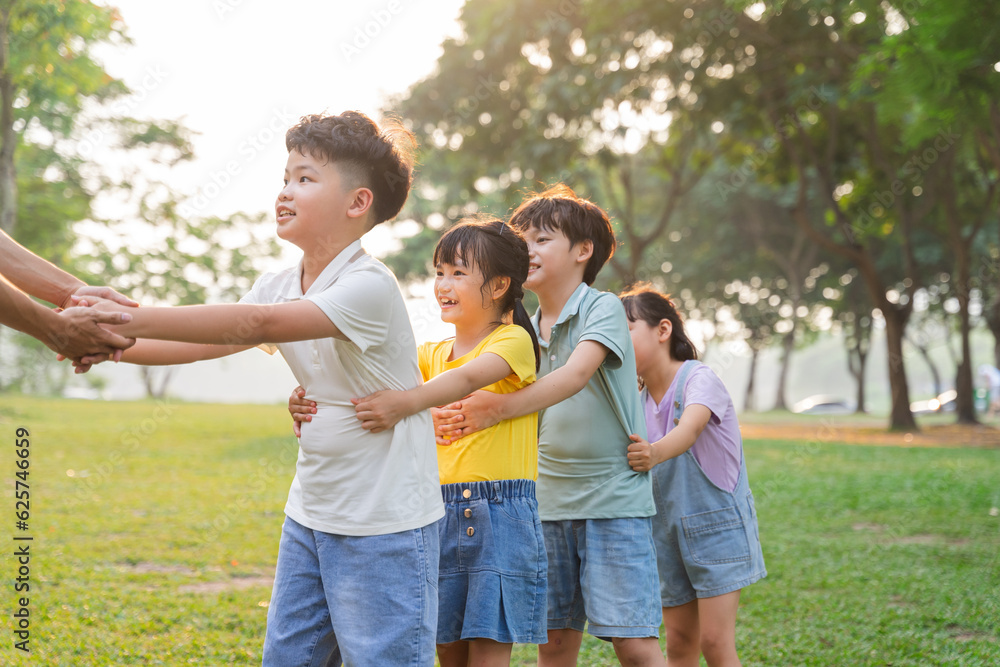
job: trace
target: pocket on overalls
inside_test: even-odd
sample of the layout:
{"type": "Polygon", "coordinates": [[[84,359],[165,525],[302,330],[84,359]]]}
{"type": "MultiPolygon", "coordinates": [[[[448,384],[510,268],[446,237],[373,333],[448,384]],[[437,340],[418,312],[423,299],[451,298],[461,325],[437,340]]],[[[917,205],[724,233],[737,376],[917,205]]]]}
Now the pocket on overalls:
{"type": "Polygon", "coordinates": [[[705,565],[749,561],[751,557],[748,546],[742,518],[736,507],[733,506],[686,516],[681,518],[684,535],[692,558],[695,562],[705,565]]]}

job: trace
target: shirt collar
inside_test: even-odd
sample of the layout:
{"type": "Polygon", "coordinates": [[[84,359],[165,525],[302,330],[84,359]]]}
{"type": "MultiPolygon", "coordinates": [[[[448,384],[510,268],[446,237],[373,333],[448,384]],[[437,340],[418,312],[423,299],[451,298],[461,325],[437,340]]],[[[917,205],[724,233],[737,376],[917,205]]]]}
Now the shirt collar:
{"type": "Polygon", "coordinates": [[[300,299],[309,294],[315,294],[324,290],[334,283],[349,263],[364,253],[360,239],[358,239],[345,248],[332,260],[328,264],[309,288],[304,295],[301,289],[301,281],[304,259],[299,262],[295,271],[291,273],[289,281],[284,285],[279,297],[288,300],[300,299]]]}
{"type": "MultiPolygon", "coordinates": [[[[360,239],[353,242],[338,254],[323,270],[306,292],[306,295],[313,294],[323,291],[333,284],[348,264],[357,259],[356,255],[364,254],[360,239]]],[[[300,288],[301,290],[301,277],[302,263],[300,262],[298,274],[300,288]]]]}
{"type": "MultiPolygon", "coordinates": [[[[567,321],[578,313],[583,301],[589,290],[589,286],[585,283],[581,282],[572,294],[564,306],[558,318],[553,327],[557,326],[567,321]]],[[[537,332],[540,330],[540,325],[541,311],[539,307],[531,318],[537,332]]]]}

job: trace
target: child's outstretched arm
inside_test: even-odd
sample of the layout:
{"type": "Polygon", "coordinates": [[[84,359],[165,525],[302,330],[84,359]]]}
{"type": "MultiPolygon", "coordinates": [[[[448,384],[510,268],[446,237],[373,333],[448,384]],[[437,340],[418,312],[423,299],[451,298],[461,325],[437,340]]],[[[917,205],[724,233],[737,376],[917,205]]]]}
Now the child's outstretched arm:
{"type": "Polygon", "coordinates": [[[609,351],[607,347],[593,340],[585,340],[578,344],[564,366],[540,378],[529,386],[512,393],[500,395],[490,392],[478,391],[464,398],[451,410],[442,410],[439,418],[442,423],[438,428],[438,444],[447,444],[464,436],[491,426],[505,419],[511,419],[536,412],[556,404],[574,395],[584,388],[605,359],[609,351]]]}
{"type": "Polygon", "coordinates": [[[698,404],[692,404],[685,407],[677,425],[656,442],[650,443],[636,434],[629,435],[633,443],[629,445],[627,454],[629,465],[638,472],[647,472],[660,463],[682,454],[691,448],[706,426],[713,413],[708,407],[698,404]]]}
{"type": "MultiPolygon", "coordinates": [[[[115,327],[116,332],[129,337],[215,345],[246,346],[250,347],[264,343],[279,343],[331,337],[347,339],[319,307],[307,299],[277,304],[226,304],[168,307],[146,307],[129,310],[133,321],[115,327]]],[[[115,304],[103,301],[92,307],[104,309],[123,309],[115,304]]]]}
{"type": "Polygon", "coordinates": [[[401,419],[421,411],[458,400],[476,390],[502,380],[513,372],[509,363],[497,354],[488,352],[461,366],[441,373],[422,385],[406,391],[381,391],[360,399],[352,399],[356,409],[356,413],[364,428],[375,433],[391,428],[401,419]]]}

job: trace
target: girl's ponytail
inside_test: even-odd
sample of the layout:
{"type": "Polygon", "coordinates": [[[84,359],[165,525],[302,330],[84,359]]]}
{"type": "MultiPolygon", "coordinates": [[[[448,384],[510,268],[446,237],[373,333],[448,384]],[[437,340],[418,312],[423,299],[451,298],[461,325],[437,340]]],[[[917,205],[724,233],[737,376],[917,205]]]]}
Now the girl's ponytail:
{"type": "Polygon", "coordinates": [[[521,298],[516,298],[513,311],[513,323],[525,329],[528,333],[531,339],[536,362],[535,365],[537,373],[540,367],[540,347],[535,329],[529,315],[523,305],[521,298]]]}

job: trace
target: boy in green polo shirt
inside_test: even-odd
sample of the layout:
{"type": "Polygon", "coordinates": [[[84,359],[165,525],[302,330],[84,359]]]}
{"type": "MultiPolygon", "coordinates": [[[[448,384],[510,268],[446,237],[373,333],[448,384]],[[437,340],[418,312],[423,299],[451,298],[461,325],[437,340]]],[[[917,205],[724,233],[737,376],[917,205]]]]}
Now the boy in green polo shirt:
{"type": "Polygon", "coordinates": [[[650,476],[633,471],[626,462],[630,434],[646,432],[637,386],[635,360],[625,312],[616,296],[589,287],[614,250],[615,240],[607,213],[561,184],[526,200],[514,213],[509,223],[524,232],[530,252],[529,276],[524,286],[537,294],[540,306],[533,319],[541,348],[541,365],[536,383],[506,396],[481,391],[437,413],[441,444],[507,419],[539,411],[539,467],[537,495],[549,562],[548,643],[539,646],[539,666],[575,665],[586,621],[592,635],[611,641],[622,665],[666,665],[657,639],[660,622],[659,588],[650,518],[655,512],[650,476]]]}

